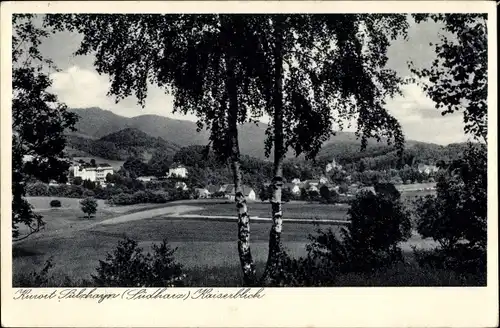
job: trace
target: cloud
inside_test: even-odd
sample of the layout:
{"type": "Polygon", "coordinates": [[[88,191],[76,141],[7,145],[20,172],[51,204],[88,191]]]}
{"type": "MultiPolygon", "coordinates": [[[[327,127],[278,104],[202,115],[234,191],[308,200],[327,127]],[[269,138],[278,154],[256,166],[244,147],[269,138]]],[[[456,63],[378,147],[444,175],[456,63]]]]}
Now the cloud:
{"type": "Polygon", "coordinates": [[[450,114],[443,116],[440,110],[435,108],[435,104],[424,92],[417,84],[410,84],[402,87],[402,95],[388,101],[386,107],[387,109],[401,124],[406,137],[408,139],[444,144],[464,141],[468,139],[463,130],[463,117],[461,112],[450,114]]]}
{"type": "Polygon", "coordinates": [[[58,72],[51,74],[52,82],[52,91],[58,96],[60,101],[64,102],[67,106],[75,108],[94,107],[108,107],[114,102],[105,95],[109,89],[110,84],[108,78],[86,69],[82,69],[77,66],[73,66],[64,71],[58,72]]]}
{"type": "Polygon", "coordinates": [[[173,98],[161,89],[155,86],[149,85],[145,108],[143,108],[137,103],[137,99],[133,96],[127,97],[116,104],[114,96],[107,96],[110,86],[110,80],[108,75],[100,75],[93,69],[86,69],[79,66],[71,66],[65,70],[51,74],[53,82],[51,91],[56,94],[61,102],[72,108],[79,108],[98,107],[103,109],[110,110],[119,115],[130,117],[147,114],[153,114],[165,116],[177,119],[197,120],[194,115],[185,115],[178,113],[172,113],[173,107],[173,98]]]}

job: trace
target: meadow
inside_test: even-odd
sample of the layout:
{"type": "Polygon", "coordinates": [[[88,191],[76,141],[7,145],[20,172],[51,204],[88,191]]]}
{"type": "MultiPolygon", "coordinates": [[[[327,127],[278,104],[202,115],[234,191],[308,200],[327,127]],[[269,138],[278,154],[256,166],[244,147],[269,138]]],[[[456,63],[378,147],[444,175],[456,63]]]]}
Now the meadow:
{"type": "MultiPolygon", "coordinates": [[[[342,220],[346,220],[348,205],[344,204],[332,204],[310,203],[295,201],[282,204],[283,213],[285,218],[300,219],[321,219],[342,220]]],[[[210,216],[214,216],[218,215],[225,216],[234,216],[236,212],[235,204],[232,202],[221,200],[205,200],[197,202],[197,205],[203,206],[202,210],[196,212],[196,214],[210,216]]],[[[263,218],[271,218],[271,206],[269,202],[253,201],[248,201],[248,212],[251,217],[255,216],[263,218]]]]}
{"type": "MultiPolygon", "coordinates": [[[[190,284],[200,286],[237,286],[241,284],[241,276],[236,239],[237,224],[235,219],[204,219],[203,216],[218,215],[235,216],[235,203],[217,200],[176,201],[168,204],[152,205],[111,206],[100,200],[97,214],[89,220],[85,218],[79,208],[79,199],[60,198],[63,207],[56,209],[49,209],[50,197],[30,197],[29,200],[45,218],[47,225],[46,230],[13,245],[13,265],[14,283],[19,282],[26,273],[40,270],[50,257],[54,266],[51,271],[54,286],[90,279],[99,263],[110,252],[114,250],[119,240],[126,236],[135,239],[145,251],[149,251],[153,243],[160,243],[164,238],[176,249],[175,259],[183,265],[190,284]],[[183,208],[194,214],[201,214],[200,218],[196,219],[157,215],[162,210],[183,208]],[[117,218],[128,217],[132,213],[139,215],[133,220],[113,221],[117,218]]],[[[478,284],[477,277],[458,276],[451,272],[420,268],[413,259],[412,246],[427,250],[436,246],[434,242],[422,239],[415,233],[411,239],[401,245],[407,262],[369,275],[349,274],[339,277],[338,284],[346,286],[395,285],[451,285],[478,284]]],[[[282,237],[284,245],[292,257],[306,256],[306,246],[309,241],[308,236],[315,233],[318,228],[331,229],[338,234],[340,226],[329,224],[285,222],[282,237]]],[[[285,218],[345,218],[347,206],[290,202],[283,207],[285,218]]],[[[258,270],[262,270],[267,257],[270,222],[253,221],[251,225],[251,250],[258,270]]],[[[269,217],[270,204],[250,201],[249,208],[251,216],[269,217]]]]}

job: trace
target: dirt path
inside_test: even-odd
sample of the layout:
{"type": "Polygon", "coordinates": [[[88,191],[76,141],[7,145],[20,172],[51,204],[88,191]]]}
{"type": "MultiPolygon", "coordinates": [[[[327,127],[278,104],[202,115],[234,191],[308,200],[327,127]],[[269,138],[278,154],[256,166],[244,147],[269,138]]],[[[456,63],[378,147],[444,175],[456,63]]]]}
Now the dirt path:
{"type": "Polygon", "coordinates": [[[41,240],[57,236],[58,237],[70,236],[77,231],[87,230],[100,225],[109,225],[132,221],[147,219],[169,215],[176,216],[186,212],[202,210],[202,207],[185,205],[175,205],[173,206],[166,206],[164,207],[141,210],[123,215],[119,215],[119,213],[114,217],[97,222],[90,222],[83,220],[81,222],[73,223],[70,227],[66,227],[63,229],[49,230],[51,231],[43,230],[29,238],[15,243],[20,245],[27,241],[41,240]]]}
{"type": "Polygon", "coordinates": [[[198,211],[203,209],[202,207],[186,205],[174,205],[176,206],[171,206],[153,209],[127,214],[104,220],[95,224],[96,225],[104,225],[117,224],[127,222],[153,218],[156,217],[168,215],[173,216],[177,216],[187,212],[198,211]]]}
{"type": "MultiPolygon", "coordinates": [[[[197,219],[210,220],[234,221],[238,220],[236,216],[213,215],[209,215],[191,214],[192,213],[184,214],[177,213],[165,216],[166,219],[171,218],[197,219]]],[[[310,224],[313,223],[323,223],[336,225],[337,224],[345,225],[351,222],[347,220],[319,219],[296,219],[290,218],[288,219],[283,219],[283,222],[304,223],[310,224]]],[[[255,222],[267,222],[272,221],[272,219],[263,217],[254,216],[250,216],[250,221],[255,222]]],[[[193,210],[189,210],[188,212],[195,211],[193,210]]]]}

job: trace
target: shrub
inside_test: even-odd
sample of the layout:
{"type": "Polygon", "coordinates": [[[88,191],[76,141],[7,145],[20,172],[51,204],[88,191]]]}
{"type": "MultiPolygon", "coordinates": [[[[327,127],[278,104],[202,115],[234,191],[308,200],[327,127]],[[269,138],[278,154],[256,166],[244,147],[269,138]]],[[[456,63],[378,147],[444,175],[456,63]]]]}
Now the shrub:
{"type": "Polygon", "coordinates": [[[323,267],[332,267],[344,272],[356,272],[369,271],[379,267],[383,267],[402,259],[402,254],[398,244],[411,236],[411,224],[410,217],[400,200],[365,191],[358,194],[351,204],[348,214],[350,218],[349,228],[342,227],[338,238],[330,228],[326,231],[318,230],[318,236],[310,236],[312,243],[307,247],[311,258],[320,262],[323,267]]]}
{"type": "Polygon", "coordinates": [[[295,198],[293,194],[289,188],[282,188],[282,202],[284,202],[286,203],[295,198]]]}
{"type": "Polygon", "coordinates": [[[327,186],[323,185],[319,190],[320,195],[323,201],[327,202],[325,203],[330,203],[331,201],[330,189],[327,186]]]}
{"type": "Polygon", "coordinates": [[[308,196],[308,200],[313,201],[319,201],[320,199],[320,195],[318,191],[314,190],[310,190],[307,192],[308,196]]]}
{"type": "Polygon", "coordinates": [[[91,215],[96,213],[98,204],[97,205],[97,201],[94,199],[89,197],[84,199],[80,202],[82,211],[86,214],[87,214],[89,219],[90,219],[91,215]]]}
{"type": "Polygon", "coordinates": [[[90,190],[94,190],[95,189],[97,185],[96,182],[92,181],[88,179],[87,179],[83,181],[82,184],[83,187],[90,190]]]}
{"type": "Polygon", "coordinates": [[[83,191],[83,197],[87,198],[90,197],[95,197],[96,194],[95,193],[93,190],[87,190],[87,189],[83,191]]]}
{"type": "Polygon", "coordinates": [[[38,182],[39,183],[30,184],[28,185],[26,190],[28,195],[31,196],[48,196],[49,194],[49,188],[47,184],[42,183],[38,182]]]}
{"type": "Polygon", "coordinates": [[[212,193],[211,197],[214,198],[223,198],[225,197],[225,193],[223,192],[217,191],[213,193],[212,193]]]}
{"type": "Polygon", "coordinates": [[[348,186],[346,186],[348,185],[344,183],[340,185],[339,188],[339,193],[344,194],[346,194],[349,190],[348,186]]]}
{"type": "Polygon", "coordinates": [[[165,239],[159,246],[153,245],[153,253],[143,253],[142,249],[138,247],[137,242],[129,238],[126,238],[119,242],[117,247],[112,254],[108,254],[105,261],[100,260],[96,275],[92,275],[95,285],[102,287],[164,287],[183,286],[183,281],[182,266],[175,262],[174,255],[177,249],[172,249],[165,239]]]}
{"type": "Polygon", "coordinates": [[[52,200],[50,203],[50,206],[53,207],[61,207],[61,203],[60,201],[55,199],[56,200],[52,200]]]}
{"type": "Polygon", "coordinates": [[[28,274],[24,274],[20,276],[16,277],[15,281],[13,281],[13,287],[49,287],[49,277],[48,273],[50,269],[54,266],[52,257],[50,257],[45,263],[44,267],[39,272],[35,271],[28,274]]]}
{"type": "Polygon", "coordinates": [[[474,146],[470,145],[464,154],[463,159],[451,164],[447,172],[443,170],[437,176],[436,195],[417,199],[415,203],[415,212],[418,217],[417,230],[424,238],[431,238],[439,243],[440,247],[431,254],[427,254],[429,259],[424,259],[425,255],[419,254],[422,261],[436,265],[445,265],[460,271],[468,271],[476,269],[486,272],[487,212],[487,166],[486,149],[484,145],[474,146]]]}

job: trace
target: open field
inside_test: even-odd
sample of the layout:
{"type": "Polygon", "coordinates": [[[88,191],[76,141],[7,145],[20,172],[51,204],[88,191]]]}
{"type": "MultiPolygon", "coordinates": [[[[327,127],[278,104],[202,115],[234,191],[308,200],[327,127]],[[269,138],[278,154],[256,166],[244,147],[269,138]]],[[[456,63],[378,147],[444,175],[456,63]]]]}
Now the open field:
{"type": "MultiPolygon", "coordinates": [[[[321,204],[316,204],[291,201],[293,202],[285,203],[282,205],[284,218],[303,219],[320,219],[345,220],[348,206],[344,204],[335,205],[321,204]]],[[[204,207],[201,211],[197,211],[196,214],[209,216],[216,215],[236,215],[236,208],[234,202],[214,201],[206,201],[199,204],[204,207]]],[[[271,206],[269,202],[263,202],[257,201],[248,203],[248,212],[251,217],[256,216],[264,218],[271,218],[271,206]]]]}
{"type": "MultiPolygon", "coordinates": [[[[44,215],[47,225],[45,230],[23,241],[14,244],[13,272],[16,277],[42,268],[45,261],[52,257],[54,267],[50,271],[63,282],[63,277],[67,276],[73,281],[88,279],[98,265],[99,261],[105,258],[107,253],[113,251],[119,240],[126,236],[136,239],[145,250],[150,250],[152,243],[159,243],[165,237],[173,247],[177,247],[176,260],[183,265],[195,284],[204,285],[237,285],[240,281],[236,238],[237,224],[235,220],[197,219],[176,218],[168,213],[188,213],[208,215],[235,215],[235,203],[211,200],[181,201],[158,205],[139,205],[116,207],[101,202],[96,216],[89,220],[84,218],[77,199],[58,198],[64,206],[59,209],[50,209],[48,205],[52,197],[30,197],[29,201],[44,215]]],[[[330,228],[338,233],[339,225],[285,222],[282,239],[291,256],[297,257],[305,255],[309,234],[314,234],[318,228],[330,228]]],[[[285,217],[308,218],[316,217],[329,218],[345,218],[346,207],[320,204],[291,203],[283,205],[285,217]]],[[[251,244],[253,257],[257,263],[264,263],[267,257],[270,222],[255,222],[251,223],[251,244]]],[[[411,258],[411,246],[415,245],[419,248],[435,248],[435,243],[422,239],[415,234],[410,240],[402,245],[407,257],[411,258]]],[[[269,218],[269,204],[258,202],[249,203],[250,214],[269,218]]],[[[355,285],[359,282],[359,277],[345,277],[355,285]]],[[[409,268],[397,269],[404,273],[409,268]]]]}
{"type": "Polygon", "coordinates": [[[418,183],[410,184],[404,185],[406,184],[397,185],[395,186],[400,192],[413,191],[429,189],[437,187],[435,182],[429,182],[427,183],[418,183]]]}

